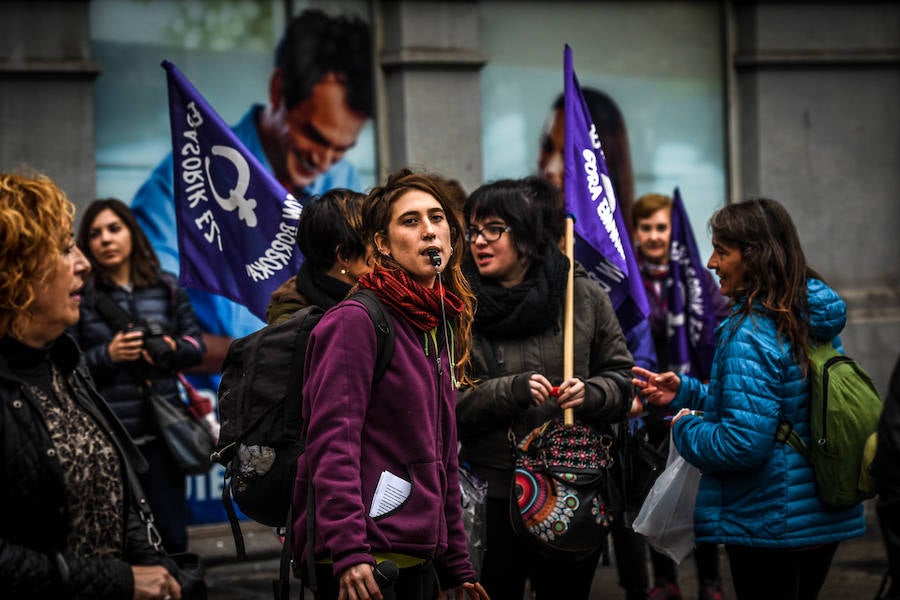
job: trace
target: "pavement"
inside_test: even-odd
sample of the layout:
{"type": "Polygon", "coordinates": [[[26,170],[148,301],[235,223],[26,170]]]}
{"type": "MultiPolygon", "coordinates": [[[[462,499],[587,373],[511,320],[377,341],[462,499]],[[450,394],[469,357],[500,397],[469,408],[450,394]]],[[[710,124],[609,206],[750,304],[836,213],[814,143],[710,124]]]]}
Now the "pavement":
{"type": "MultiPolygon", "coordinates": [[[[280,544],[272,529],[254,523],[242,522],[249,559],[244,561],[237,561],[234,556],[234,544],[227,524],[190,528],[190,549],[204,555],[207,560],[207,582],[209,589],[209,600],[260,600],[273,598],[272,582],[278,575],[280,544]]],[[[867,600],[874,599],[887,566],[884,548],[873,505],[871,501],[866,504],[867,532],[864,536],[843,542],[839,547],[819,600],[867,600]]],[[[589,600],[624,600],[625,594],[618,586],[616,570],[614,563],[607,566],[598,566],[589,600]]],[[[693,559],[690,555],[679,566],[679,580],[685,600],[697,599],[698,587],[693,559]]],[[[720,547],[720,564],[725,598],[735,598],[730,579],[730,570],[724,549],[720,547]]],[[[295,579],[290,598],[300,599],[299,585],[295,579]]]]}

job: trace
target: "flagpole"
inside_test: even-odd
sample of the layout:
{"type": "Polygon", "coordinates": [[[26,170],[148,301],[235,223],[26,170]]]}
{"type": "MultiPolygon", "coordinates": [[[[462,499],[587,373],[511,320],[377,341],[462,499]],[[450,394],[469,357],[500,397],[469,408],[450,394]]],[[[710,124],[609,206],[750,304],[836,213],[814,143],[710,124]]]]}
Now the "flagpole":
{"type": "MultiPolygon", "coordinates": [[[[565,219],[565,253],[570,265],[568,272],[564,311],[564,339],[563,374],[564,380],[574,377],[574,218],[570,213],[565,219]]],[[[571,407],[564,410],[564,426],[574,426],[574,411],[571,407]]]]}

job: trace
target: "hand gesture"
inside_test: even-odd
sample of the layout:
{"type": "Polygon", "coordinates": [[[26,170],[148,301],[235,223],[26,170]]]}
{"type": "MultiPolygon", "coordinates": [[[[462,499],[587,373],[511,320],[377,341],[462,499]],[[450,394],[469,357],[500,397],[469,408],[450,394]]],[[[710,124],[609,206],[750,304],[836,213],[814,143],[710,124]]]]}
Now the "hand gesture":
{"type": "Polygon", "coordinates": [[[675,373],[670,371],[660,374],[635,366],[631,369],[638,378],[632,379],[632,383],[646,402],[655,405],[669,405],[681,387],[681,378],[675,373]]]}

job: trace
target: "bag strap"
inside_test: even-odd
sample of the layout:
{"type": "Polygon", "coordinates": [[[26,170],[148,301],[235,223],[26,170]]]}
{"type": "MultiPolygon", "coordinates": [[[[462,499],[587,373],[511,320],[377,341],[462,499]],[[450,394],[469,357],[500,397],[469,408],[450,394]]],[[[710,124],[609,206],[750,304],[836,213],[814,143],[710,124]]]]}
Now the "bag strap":
{"type": "Polygon", "coordinates": [[[275,600],[290,600],[290,570],[293,539],[293,511],[292,502],[289,505],[286,520],[287,525],[285,531],[280,557],[279,575],[278,579],[272,580],[273,589],[273,593],[275,600]]]}
{"type": "Polygon", "coordinates": [[[162,540],[161,535],[155,526],[153,514],[146,496],[136,474],[130,465],[125,462],[124,468],[133,499],[138,511],[138,515],[141,521],[145,526],[147,534],[148,542],[153,549],[162,554],[166,553],[162,545],[162,540]]]}
{"type": "Polygon", "coordinates": [[[349,297],[355,300],[359,301],[367,310],[375,328],[377,341],[376,353],[377,357],[373,378],[373,382],[378,382],[383,376],[389,365],[394,353],[395,337],[391,318],[386,312],[383,304],[373,290],[366,288],[360,288],[349,297]]]}
{"type": "Polygon", "coordinates": [[[799,435],[794,429],[792,424],[782,418],[779,423],[775,437],[777,442],[785,443],[803,456],[810,461],[810,455],[808,447],[799,435]]]}
{"type": "Polygon", "coordinates": [[[117,304],[107,292],[99,289],[94,286],[94,305],[98,313],[109,326],[115,331],[121,331],[125,329],[135,320],[127,311],[117,304]]]}

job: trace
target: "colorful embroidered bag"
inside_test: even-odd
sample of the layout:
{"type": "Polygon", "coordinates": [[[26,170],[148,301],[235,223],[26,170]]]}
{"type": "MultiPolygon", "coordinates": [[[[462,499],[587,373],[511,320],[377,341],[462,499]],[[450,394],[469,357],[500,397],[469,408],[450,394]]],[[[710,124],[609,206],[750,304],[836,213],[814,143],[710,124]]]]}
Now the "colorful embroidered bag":
{"type": "Polygon", "coordinates": [[[513,430],[509,430],[509,440],[514,453],[515,471],[511,484],[510,505],[510,518],[514,529],[521,538],[534,546],[539,553],[548,558],[580,559],[594,551],[603,544],[613,519],[612,503],[618,497],[608,472],[615,462],[613,450],[614,436],[612,432],[602,433],[591,427],[577,422],[572,426],[565,426],[561,416],[539,426],[517,443],[513,430]]]}

